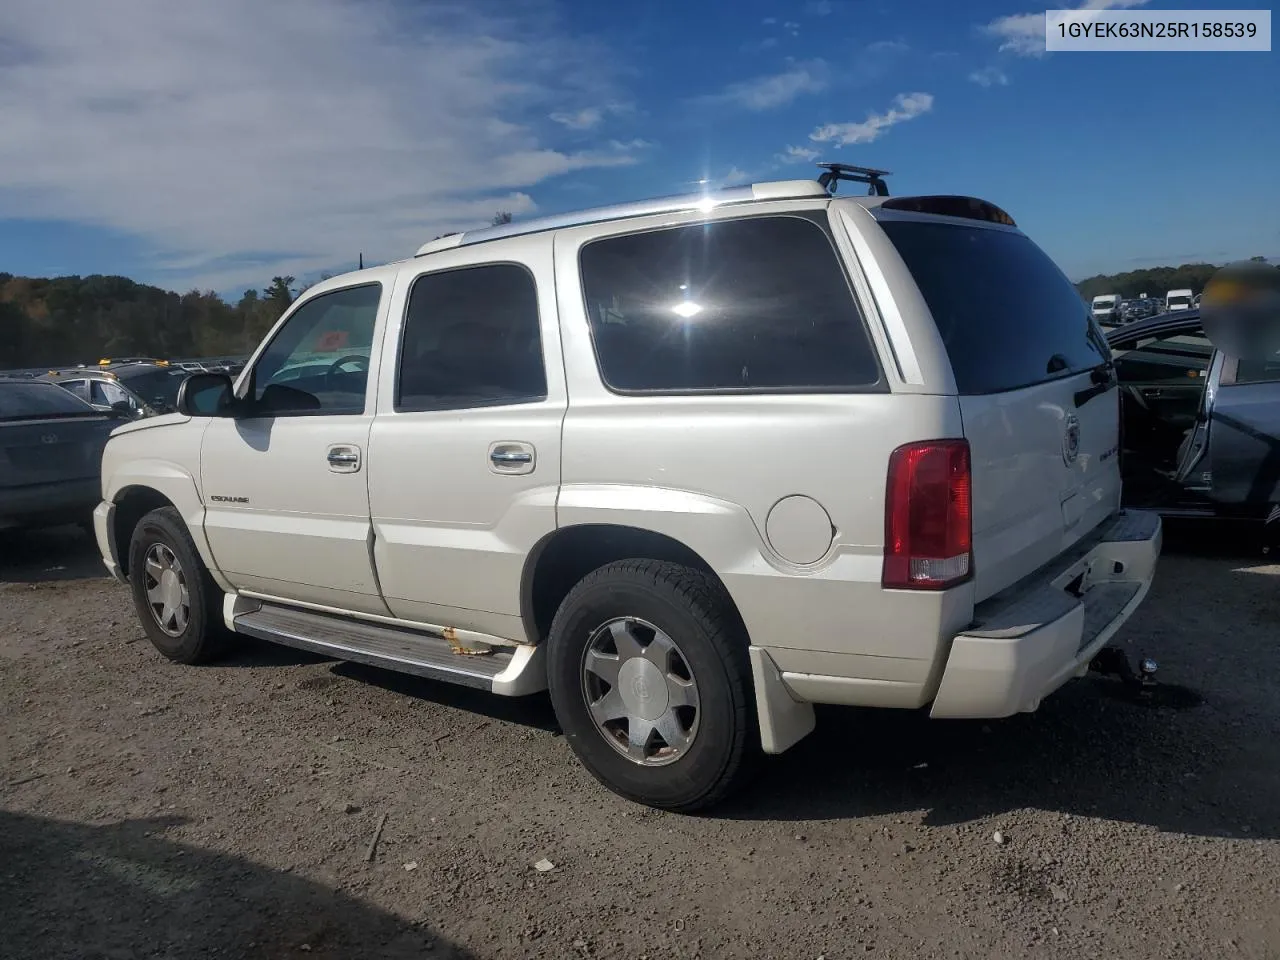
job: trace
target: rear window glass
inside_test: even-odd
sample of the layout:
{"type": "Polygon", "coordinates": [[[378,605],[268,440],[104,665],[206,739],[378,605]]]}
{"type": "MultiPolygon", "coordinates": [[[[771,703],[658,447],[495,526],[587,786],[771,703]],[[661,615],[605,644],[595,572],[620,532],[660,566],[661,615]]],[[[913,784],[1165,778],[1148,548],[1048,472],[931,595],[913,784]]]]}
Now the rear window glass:
{"type": "Polygon", "coordinates": [[[587,244],[580,253],[581,272],[593,340],[603,379],[611,389],[629,392],[836,391],[865,389],[881,381],[873,348],[828,235],[817,223],[801,217],[789,216],[720,221],[606,238],[587,244]]]}
{"type": "Polygon", "coordinates": [[[186,375],[186,371],[155,370],[123,378],[124,384],[146,402],[163,409],[173,407],[176,403],[177,392],[186,375]]]}
{"type": "Polygon", "coordinates": [[[1109,352],[1076,289],[1046,254],[1024,235],[1009,230],[904,220],[883,220],[880,224],[909,268],[935,320],[950,359],[960,394],[984,394],[1012,390],[1091,368],[1108,359],[1109,352]]]}
{"type": "Polygon", "coordinates": [[[36,419],[49,416],[92,415],[96,412],[87,404],[62,387],[51,384],[9,382],[0,384],[0,420],[36,419]]]}

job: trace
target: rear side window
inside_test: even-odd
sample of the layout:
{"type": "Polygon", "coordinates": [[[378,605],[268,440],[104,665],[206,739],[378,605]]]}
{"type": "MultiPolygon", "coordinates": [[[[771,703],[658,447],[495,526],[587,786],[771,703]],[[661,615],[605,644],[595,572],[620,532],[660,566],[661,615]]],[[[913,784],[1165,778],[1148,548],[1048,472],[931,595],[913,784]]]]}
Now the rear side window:
{"type": "Polygon", "coordinates": [[[884,219],[879,223],[905,262],[930,309],[948,353],[960,394],[986,394],[1011,390],[1089,369],[1109,359],[1109,352],[1076,289],[1044,252],[1024,235],[1007,230],[951,224],[884,219]]]}
{"type": "Polygon", "coordinates": [[[532,275],[520,265],[501,263],[420,275],[411,288],[403,336],[394,409],[402,412],[464,408],[534,402],[546,399],[547,383],[542,351],[536,286],[532,275]]]}
{"type": "Polygon", "coordinates": [[[1268,383],[1280,381],[1280,355],[1263,359],[1242,359],[1237,362],[1234,378],[1231,385],[1241,385],[1253,383],[1268,383]]]}
{"type": "Polygon", "coordinates": [[[93,415],[95,411],[86,403],[61,387],[52,384],[34,383],[2,382],[0,386],[0,421],[10,420],[37,419],[44,417],[93,415]]]}
{"type": "Polygon", "coordinates": [[[788,216],[722,221],[606,238],[585,245],[579,258],[590,327],[602,377],[609,388],[622,392],[842,391],[867,389],[881,383],[873,348],[829,238],[821,226],[803,217],[788,216]]]}

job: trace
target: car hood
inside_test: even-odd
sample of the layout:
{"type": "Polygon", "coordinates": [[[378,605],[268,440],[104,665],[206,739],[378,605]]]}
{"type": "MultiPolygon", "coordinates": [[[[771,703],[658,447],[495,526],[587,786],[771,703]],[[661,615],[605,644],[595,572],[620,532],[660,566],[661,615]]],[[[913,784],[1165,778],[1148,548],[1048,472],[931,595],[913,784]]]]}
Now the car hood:
{"type": "Polygon", "coordinates": [[[112,431],[111,436],[117,436],[149,429],[188,422],[192,417],[179,413],[166,414],[148,417],[123,424],[112,431]]]}

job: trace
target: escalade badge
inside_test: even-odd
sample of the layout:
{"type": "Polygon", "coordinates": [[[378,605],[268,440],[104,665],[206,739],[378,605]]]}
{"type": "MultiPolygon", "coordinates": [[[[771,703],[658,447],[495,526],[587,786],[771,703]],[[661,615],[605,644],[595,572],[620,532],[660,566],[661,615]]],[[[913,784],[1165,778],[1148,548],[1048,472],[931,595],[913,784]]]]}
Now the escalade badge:
{"type": "Polygon", "coordinates": [[[1080,424],[1078,418],[1074,416],[1068,416],[1066,420],[1062,451],[1064,462],[1068,465],[1074,464],[1078,458],[1080,443],[1080,424]]]}

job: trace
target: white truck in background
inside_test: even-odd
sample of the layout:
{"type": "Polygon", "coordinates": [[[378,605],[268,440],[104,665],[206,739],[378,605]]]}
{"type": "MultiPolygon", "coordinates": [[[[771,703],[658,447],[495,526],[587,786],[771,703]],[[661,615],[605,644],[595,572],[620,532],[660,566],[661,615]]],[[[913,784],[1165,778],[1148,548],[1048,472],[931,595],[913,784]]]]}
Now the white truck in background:
{"type": "Polygon", "coordinates": [[[1193,290],[1185,288],[1183,289],[1168,290],[1165,300],[1165,312],[1170,312],[1178,310],[1190,309],[1193,304],[1193,290]]]}
{"type": "Polygon", "coordinates": [[[1101,324],[1114,324],[1119,322],[1118,311],[1121,299],[1118,294],[1104,294],[1093,297],[1091,309],[1094,319],[1101,324]]]}

